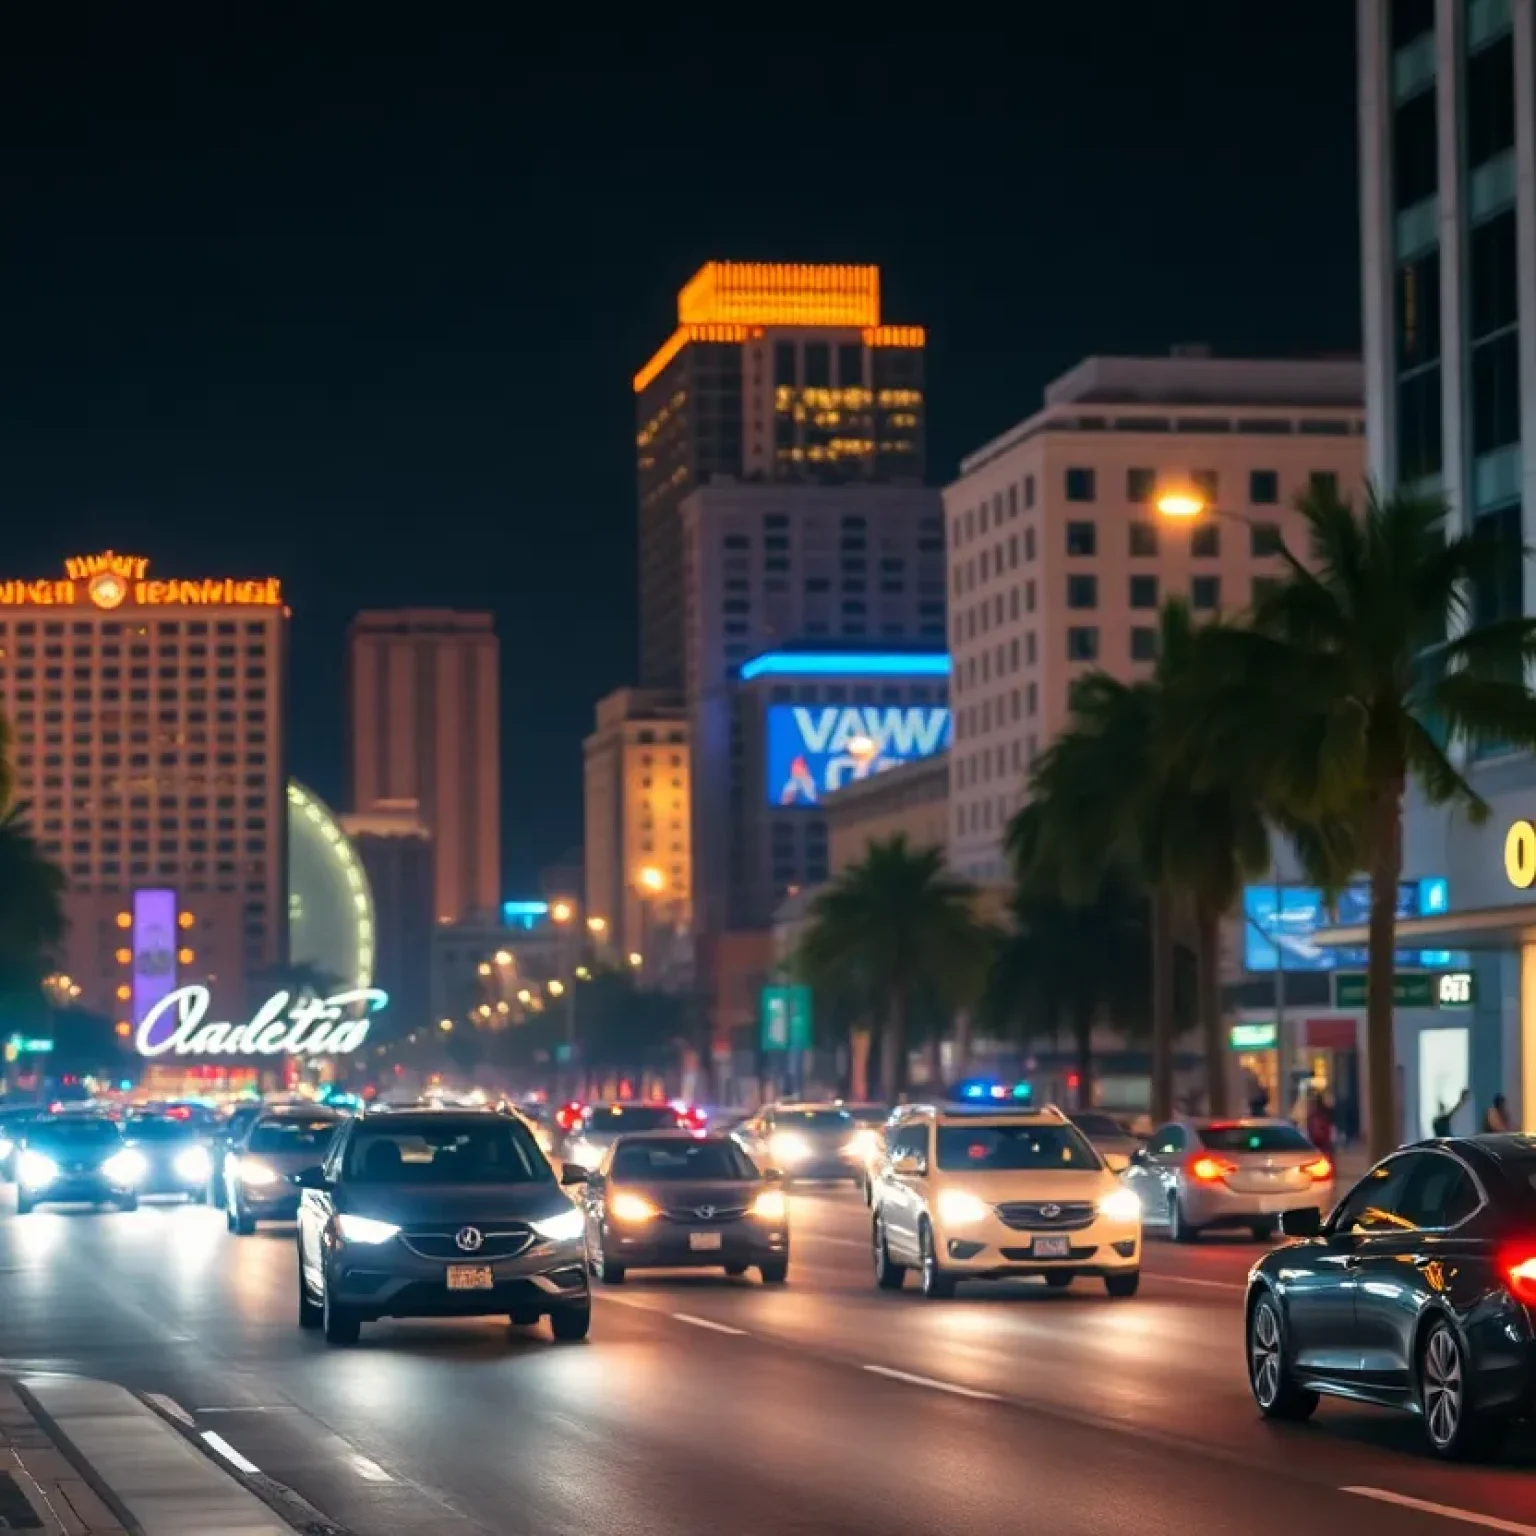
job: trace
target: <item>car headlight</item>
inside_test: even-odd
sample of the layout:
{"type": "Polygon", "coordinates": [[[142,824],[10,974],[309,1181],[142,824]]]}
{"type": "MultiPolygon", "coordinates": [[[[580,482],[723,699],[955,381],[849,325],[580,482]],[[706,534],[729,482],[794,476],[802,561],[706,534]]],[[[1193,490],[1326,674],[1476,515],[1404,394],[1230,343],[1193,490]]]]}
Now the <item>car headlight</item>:
{"type": "Polygon", "coordinates": [[[535,1232],[545,1239],[553,1241],[573,1241],[583,1237],[585,1230],[585,1219],[581,1211],[573,1207],[553,1216],[530,1222],[535,1232]]]}
{"type": "Polygon", "coordinates": [[[24,1150],[19,1160],[18,1171],[20,1184],[31,1187],[40,1187],[50,1184],[58,1178],[59,1170],[57,1163],[51,1158],[34,1150],[24,1150]]]}
{"type": "Polygon", "coordinates": [[[267,1164],[259,1160],[248,1158],[241,1158],[236,1161],[235,1170],[242,1183],[255,1187],[270,1185],[276,1182],[279,1176],[276,1170],[267,1164]]]}
{"type": "Polygon", "coordinates": [[[660,1213],[658,1208],[652,1201],[632,1192],[618,1191],[611,1196],[608,1207],[611,1217],[621,1223],[644,1223],[655,1219],[660,1213]]]}
{"type": "Polygon", "coordinates": [[[603,1149],[583,1139],[578,1139],[570,1147],[569,1160],[590,1171],[596,1169],[602,1161],[603,1149]]]}
{"type": "Polygon", "coordinates": [[[991,1209],[984,1201],[965,1191],[952,1189],[941,1192],[938,1202],[938,1209],[941,1220],[947,1225],[970,1225],[985,1219],[991,1209]]]}
{"type": "Polygon", "coordinates": [[[769,1145],[770,1154],[776,1164],[783,1166],[789,1166],[806,1161],[811,1156],[811,1149],[805,1137],[793,1131],[776,1132],[770,1139],[769,1145]]]}
{"type": "Polygon", "coordinates": [[[337,1216],[337,1227],[342,1238],[348,1242],[362,1244],[377,1244],[385,1242],[396,1235],[400,1229],[397,1224],[353,1214],[342,1214],[337,1216]]]}
{"type": "Polygon", "coordinates": [[[787,1201],[783,1192],[775,1188],[760,1192],[750,1208],[749,1213],[752,1217],[772,1221],[784,1221],[787,1216],[787,1201]]]}
{"type": "Polygon", "coordinates": [[[878,1155],[880,1142],[877,1133],[869,1128],[862,1128],[845,1144],[844,1151],[846,1155],[867,1165],[873,1162],[878,1155]]]}
{"type": "Polygon", "coordinates": [[[102,1171],[115,1183],[122,1185],[136,1184],[143,1176],[146,1170],[145,1158],[138,1152],[130,1148],[125,1148],[106,1159],[102,1165],[102,1171]]]}
{"type": "Polygon", "coordinates": [[[201,1146],[194,1146],[184,1150],[177,1155],[173,1164],[174,1170],[178,1177],[194,1183],[204,1183],[210,1178],[212,1171],[212,1162],[208,1151],[201,1146]]]}
{"type": "Polygon", "coordinates": [[[1127,1222],[1140,1222],[1143,1216],[1142,1204],[1135,1192],[1125,1187],[1109,1191],[1098,1200],[1097,1210],[1099,1215],[1107,1220],[1127,1222]]]}

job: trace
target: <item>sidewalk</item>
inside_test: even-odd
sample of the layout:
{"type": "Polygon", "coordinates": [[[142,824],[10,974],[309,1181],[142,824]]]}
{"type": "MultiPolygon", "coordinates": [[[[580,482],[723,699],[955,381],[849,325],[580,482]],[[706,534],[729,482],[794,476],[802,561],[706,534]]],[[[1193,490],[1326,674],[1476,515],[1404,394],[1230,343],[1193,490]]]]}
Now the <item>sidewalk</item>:
{"type": "Polygon", "coordinates": [[[0,1381],[0,1530],[27,1530],[76,1536],[291,1536],[294,1529],[238,1480],[129,1390],[107,1382],[62,1376],[31,1376],[0,1381]]]}

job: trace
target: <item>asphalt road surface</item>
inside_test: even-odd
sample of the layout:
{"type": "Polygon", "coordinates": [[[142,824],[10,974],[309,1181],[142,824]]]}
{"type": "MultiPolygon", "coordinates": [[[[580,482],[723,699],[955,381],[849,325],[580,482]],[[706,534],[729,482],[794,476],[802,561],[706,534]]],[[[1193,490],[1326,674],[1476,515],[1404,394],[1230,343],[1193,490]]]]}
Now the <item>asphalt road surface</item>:
{"type": "Polygon", "coordinates": [[[1500,1465],[1447,1468],[1426,1458],[1414,1422],[1326,1401],[1310,1425],[1280,1428],[1258,1421],[1243,1376],[1240,1299],[1254,1244],[1213,1239],[1183,1250],[1152,1237],[1140,1296],[1111,1302],[1096,1281],[1052,1293],[1036,1282],[968,1290],[949,1303],[875,1292],[868,1270],[866,1214],[856,1195],[817,1191],[794,1195],[791,1280],[783,1290],[712,1276],[639,1276],[600,1294],[590,1341],[556,1347],[542,1328],[510,1330],[496,1321],[371,1325],[358,1348],[337,1350],[296,1326],[294,1232],[286,1226],[235,1239],[212,1210],[146,1204],[134,1213],[43,1212],[17,1219],[0,1195],[0,1361],[6,1369],[82,1371],[153,1395],[357,1536],[564,1536],[788,1536],[865,1531],[885,1536],[1005,1533],[1279,1536],[1426,1536],[1480,1528],[1536,1536],[1536,1431],[1516,1436],[1500,1465]]]}

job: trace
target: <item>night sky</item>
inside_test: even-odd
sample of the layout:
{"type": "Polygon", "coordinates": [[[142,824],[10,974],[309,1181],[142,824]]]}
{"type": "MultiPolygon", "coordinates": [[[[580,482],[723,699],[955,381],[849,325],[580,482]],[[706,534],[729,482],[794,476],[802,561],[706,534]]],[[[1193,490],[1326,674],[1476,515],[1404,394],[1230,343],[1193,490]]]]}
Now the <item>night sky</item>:
{"type": "Polygon", "coordinates": [[[663,8],[675,32],[613,31],[590,11],[566,34],[530,31],[521,5],[124,4],[18,7],[0,42],[0,576],[53,575],[64,555],[107,547],[149,555],[163,575],[280,574],[294,611],[293,771],[339,807],[346,791],[341,703],[344,626],[357,607],[414,604],[493,608],[502,640],[505,889],[513,895],[580,838],[580,745],[598,695],[633,678],[636,605],[631,375],[672,329],[676,288],[706,259],[879,262],[888,320],[929,327],[930,476],[943,484],[964,452],[1036,408],[1043,383],[1084,355],[1204,341],[1226,354],[1355,350],[1359,346],[1352,5],[1345,1],[1029,4],[1006,31],[900,31],[900,11],[852,8],[866,34],[812,31],[799,8],[773,33],[724,33],[736,13],[712,7],[704,24],[663,8]]]}

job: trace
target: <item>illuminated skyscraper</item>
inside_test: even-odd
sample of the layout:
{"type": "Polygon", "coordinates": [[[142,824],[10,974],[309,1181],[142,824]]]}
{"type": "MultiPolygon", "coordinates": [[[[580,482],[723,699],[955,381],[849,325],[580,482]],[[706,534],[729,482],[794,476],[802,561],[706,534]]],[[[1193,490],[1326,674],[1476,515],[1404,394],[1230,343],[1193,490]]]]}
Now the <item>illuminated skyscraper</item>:
{"type": "Polygon", "coordinates": [[[691,492],[719,481],[921,485],[924,478],[924,330],[919,326],[882,324],[878,267],[711,262],[678,293],[678,327],[636,377],[640,574],[640,669],[642,686],[675,689],[684,686],[684,571],[681,503],[691,492]]]}
{"type": "Polygon", "coordinates": [[[500,830],[498,647],[491,614],[436,610],[367,611],[354,618],[349,637],[349,713],[351,728],[352,812],[363,814],[412,800],[433,841],[435,917],[439,923],[456,922],[472,914],[495,914],[500,904],[499,834],[500,830]]]}

